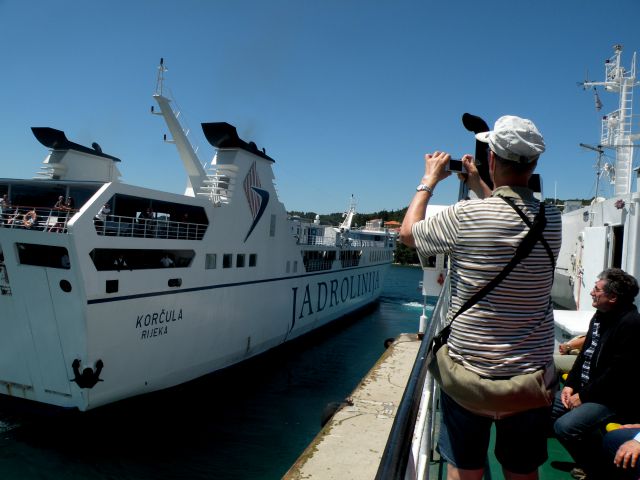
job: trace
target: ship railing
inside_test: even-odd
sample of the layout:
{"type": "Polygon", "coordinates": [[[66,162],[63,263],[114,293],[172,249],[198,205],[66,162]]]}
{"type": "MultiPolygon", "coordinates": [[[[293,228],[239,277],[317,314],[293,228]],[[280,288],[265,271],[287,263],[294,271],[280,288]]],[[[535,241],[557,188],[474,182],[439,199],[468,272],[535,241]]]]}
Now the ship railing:
{"type": "Polygon", "coordinates": [[[308,272],[318,271],[331,270],[333,266],[334,260],[316,259],[310,259],[305,261],[304,262],[305,270],[308,272]]]}
{"type": "Polygon", "coordinates": [[[189,222],[181,222],[168,220],[164,218],[143,218],[127,216],[109,215],[104,220],[99,218],[94,218],[94,227],[98,235],[122,237],[141,238],[171,239],[192,240],[202,240],[208,226],[209,225],[189,222]]]}
{"type": "Polygon", "coordinates": [[[339,244],[343,247],[353,248],[374,247],[383,248],[388,245],[387,239],[375,240],[368,240],[356,238],[349,238],[341,237],[339,241],[334,237],[329,237],[312,235],[308,235],[298,239],[298,244],[320,246],[335,246],[339,244]]]}
{"type": "Polygon", "coordinates": [[[57,233],[67,233],[67,223],[78,210],[70,209],[46,207],[38,207],[23,205],[14,206],[5,207],[0,215],[0,227],[14,229],[24,229],[38,231],[43,231],[57,233]]]}
{"type": "Polygon", "coordinates": [[[357,230],[361,231],[372,232],[388,233],[389,232],[389,228],[381,226],[370,225],[368,222],[364,228],[358,228],[357,230]]]}
{"type": "MultiPolygon", "coordinates": [[[[437,431],[439,387],[432,375],[428,372],[426,361],[427,350],[433,338],[445,325],[450,295],[450,280],[447,276],[440,296],[432,313],[421,344],[404,393],[398,408],[376,477],[377,480],[403,480],[408,479],[429,480],[432,464],[442,469],[443,465],[442,461],[436,458],[435,440],[437,431]]],[[[441,469],[437,478],[441,478],[441,469]]]]}
{"type": "Polygon", "coordinates": [[[320,235],[308,235],[298,240],[299,244],[309,245],[328,246],[335,246],[336,242],[335,237],[327,237],[320,235]]]}
{"type": "Polygon", "coordinates": [[[345,240],[344,245],[355,248],[366,247],[377,247],[381,248],[386,246],[387,244],[386,240],[372,240],[354,239],[350,238],[345,240]]]}

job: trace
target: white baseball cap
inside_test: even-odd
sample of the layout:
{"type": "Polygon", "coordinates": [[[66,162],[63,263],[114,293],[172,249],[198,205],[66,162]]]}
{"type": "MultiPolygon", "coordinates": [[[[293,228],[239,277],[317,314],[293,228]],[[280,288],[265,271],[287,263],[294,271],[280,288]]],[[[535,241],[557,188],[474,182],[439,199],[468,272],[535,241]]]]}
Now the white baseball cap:
{"type": "Polygon", "coordinates": [[[515,116],[507,115],[499,118],[495,123],[493,130],[476,134],[476,139],[484,143],[488,143],[492,151],[500,157],[508,160],[523,163],[530,163],[538,159],[540,155],[545,151],[545,144],[542,136],[532,121],[515,116]]]}

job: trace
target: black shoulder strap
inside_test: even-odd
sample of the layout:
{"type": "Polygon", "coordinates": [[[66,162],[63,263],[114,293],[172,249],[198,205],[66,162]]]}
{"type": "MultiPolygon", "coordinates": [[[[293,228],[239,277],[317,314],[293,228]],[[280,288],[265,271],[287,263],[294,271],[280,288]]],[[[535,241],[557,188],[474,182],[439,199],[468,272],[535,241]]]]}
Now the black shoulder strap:
{"type": "MultiPolygon", "coordinates": [[[[516,264],[529,255],[537,241],[542,237],[542,233],[546,226],[545,206],[541,203],[537,214],[532,225],[528,218],[526,223],[530,225],[530,229],[517,247],[515,254],[502,271],[481,289],[465,302],[465,303],[454,316],[449,324],[450,326],[453,321],[458,316],[475,304],[490,291],[512,271],[516,264]]],[[[504,197],[499,197],[509,204],[514,203],[504,197]]],[[[518,210],[515,204],[512,205],[518,210]]]]}
{"type": "MultiPolygon", "coordinates": [[[[504,201],[512,207],[521,218],[527,226],[532,227],[532,223],[519,207],[515,204],[511,198],[506,197],[502,197],[504,201]]],[[[551,262],[552,268],[555,268],[555,258],[551,249],[548,243],[541,233],[540,241],[544,247],[551,262]]],[[[544,203],[540,202],[540,206],[539,208],[543,210],[543,216],[545,213],[545,207],[544,203]]]]}

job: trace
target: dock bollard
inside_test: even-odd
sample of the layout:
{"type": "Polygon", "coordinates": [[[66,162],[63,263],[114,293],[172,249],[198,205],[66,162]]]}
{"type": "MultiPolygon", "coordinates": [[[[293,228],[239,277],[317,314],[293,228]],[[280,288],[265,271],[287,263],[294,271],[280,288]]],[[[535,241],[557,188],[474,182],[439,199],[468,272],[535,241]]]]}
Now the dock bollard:
{"type": "Polygon", "coordinates": [[[348,398],[340,402],[331,402],[325,406],[322,412],[321,419],[321,427],[324,427],[327,422],[332,418],[335,413],[345,406],[353,406],[353,401],[348,398]]]}

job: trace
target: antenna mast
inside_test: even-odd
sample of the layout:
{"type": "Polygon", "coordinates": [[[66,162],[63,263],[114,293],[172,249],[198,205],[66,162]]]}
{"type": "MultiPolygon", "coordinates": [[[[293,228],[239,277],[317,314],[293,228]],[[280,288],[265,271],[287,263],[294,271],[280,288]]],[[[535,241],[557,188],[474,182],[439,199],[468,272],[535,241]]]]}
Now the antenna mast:
{"type": "Polygon", "coordinates": [[[595,197],[598,198],[599,189],[599,185],[601,173],[601,165],[602,157],[605,152],[599,145],[594,147],[595,146],[588,145],[580,142],[580,146],[587,149],[592,150],[598,153],[598,159],[596,167],[597,172],[596,176],[595,197]]]}
{"type": "MultiPolygon", "coordinates": [[[[605,61],[605,81],[598,82],[586,81],[581,84],[585,89],[598,86],[603,86],[605,91],[619,94],[619,104],[617,109],[602,118],[602,124],[601,139],[599,147],[614,149],[616,153],[614,189],[614,195],[628,194],[631,190],[632,174],[631,176],[634,148],[633,141],[639,137],[632,134],[633,106],[633,89],[638,83],[636,77],[636,53],[634,52],[629,71],[622,66],[621,59],[623,46],[617,43],[614,47],[614,55],[605,61]]],[[[601,104],[599,97],[596,97],[596,105],[601,104]]]]}
{"type": "Polygon", "coordinates": [[[163,96],[163,92],[164,72],[168,70],[165,68],[162,57],[158,69],[158,74],[156,86],[156,91],[153,96],[160,108],[160,113],[155,112],[153,107],[151,107],[151,113],[163,116],[172,136],[172,141],[164,140],[175,144],[188,176],[188,182],[185,194],[193,197],[200,190],[207,175],[183,128],[178,120],[177,115],[170,106],[170,100],[163,96]]]}

